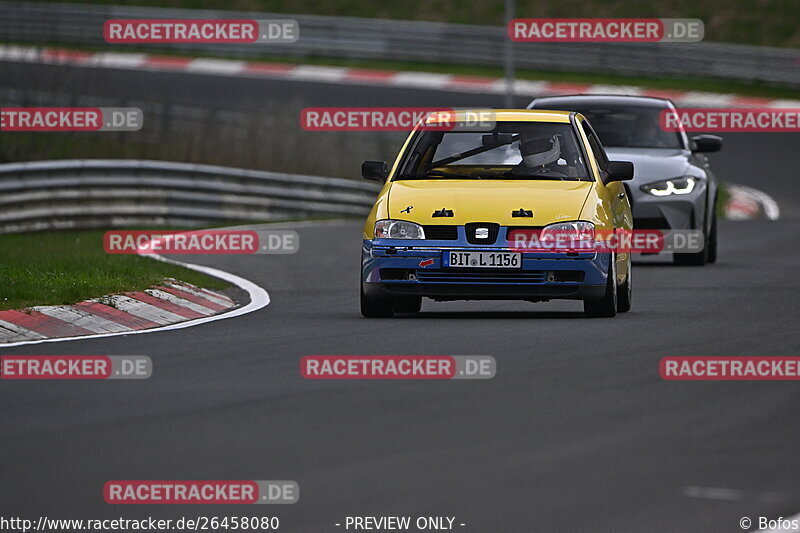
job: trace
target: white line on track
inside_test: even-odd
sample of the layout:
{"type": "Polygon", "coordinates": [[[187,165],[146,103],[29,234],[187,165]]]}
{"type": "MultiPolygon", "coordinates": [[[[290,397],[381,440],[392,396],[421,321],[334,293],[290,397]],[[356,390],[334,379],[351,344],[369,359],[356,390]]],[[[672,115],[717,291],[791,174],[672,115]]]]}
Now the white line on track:
{"type": "Polygon", "coordinates": [[[396,86],[405,86],[429,88],[441,88],[447,86],[453,75],[445,74],[408,71],[395,74],[389,83],[396,86]]]}
{"type": "Polygon", "coordinates": [[[735,489],[709,487],[689,486],[684,489],[684,496],[692,498],[709,499],[731,501],[738,501],[743,499],[744,495],[743,491],[735,489]]]}
{"type": "Polygon", "coordinates": [[[341,80],[347,75],[347,69],[339,67],[333,67],[309,65],[302,65],[292,69],[287,76],[297,80],[322,80],[332,82],[341,80]]]}
{"type": "MultiPolygon", "coordinates": [[[[126,332],[95,334],[83,336],[62,338],[50,338],[1,343],[0,348],[43,343],[90,339],[116,336],[158,332],[181,329],[219,320],[236,317],[256,311],[270,304],[269,294],[265,289],[246,279],[224,271],[210,267],[188,263],[166,258],[155,254],[148,254],[147,257],[160,261],[185,267],[226,281],[247,292],[250,298],[250,303],[242,307],[210,316],[147,329],[135,330],[126,332]]],[[[349,221],[338,219],[294,222],[283,222],[266,224],[271,229],[314,226],[323,223],[329,225],[345,224],[349,221]]],[[[234,227],[227,227],[224,229],[249,229],[254,225],[243,225],[234,227]]],[[[33,335],[34,331],[28,334],[33,335]]]]}
{"type": "Polygon", "coordinates": [[[156,260],[177,265],[212,276],[228,282],[247,292],[250,297],[250,301],[247,305],[230,311],[215,315],[148,329],[136,330],[126,332],[110,333],[63,338],[50,338],[38,340],[31,340],[0,344],[0,347],[10,347],[23,345],[80,340],[147,333],[151,333],[181,329],[191,327],[210,322],[232,318],[256,311],[266,306],[270,303],[269,295],[265,289],[246,279],[221,270],[206,266],[187,263],[152,254],[147,256],[156,260]]]}
{"type": "Polygon", "coordinates": [[[199,58],[191,61],[186,67],[189,72],[213,74],[226,75],[234,75],[244,71],[246,67],[246,61],[237,61],[203,58],[199,58]]]}
{"type": "MultiPolygon", "coordinates": [[[[245,306],[215,315],[147,329],[135,330],[125,332],[96,334],[83,336],[60,338],[50,338],[0,343],[0,348],[34,344],[80,340],[126,335],[161,332],[186,328],[228,318],[232,318],[253,312],[269,305],[270,299],[268,292],[257,284],[231,273],[210,267],[188,263],[166,258],[155,254],[148,254],[147,257],[163,262],[177,265],[221,279],[230,283],[247,292],[251,301],[245,306]]],[[[349,221],[338,219],[320,220],[266,224],[271,229],[298,227],[307,227],[321,224],[334,225],[345,224],[349,221]]],[[[233,227],[226,227],[226,229],[245,229],[252,228],[253,224],[233,227]]],[[[29,336],[36,333],[28,332],[29,336]]],[[[6,329],[12,329],[11,325],[6,329]]]]}
{"type": "Polygon", "coordinates": [[[145,54],[119,53],[107,52],[109,53],[99,53],[94,55],[88,64],[94,66],[113,68],[129,68],[133,69],[142,67],[146,62],[148,56],[145,54]]]}

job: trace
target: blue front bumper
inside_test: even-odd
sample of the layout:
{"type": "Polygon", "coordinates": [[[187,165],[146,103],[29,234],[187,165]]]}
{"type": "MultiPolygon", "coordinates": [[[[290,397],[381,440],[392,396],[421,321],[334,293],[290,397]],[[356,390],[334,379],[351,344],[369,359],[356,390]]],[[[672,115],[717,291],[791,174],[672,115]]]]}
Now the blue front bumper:
{"type": "Polygon", "coordinates": [[[455,250],[476,251],[514,251],[506,239],[504,227],[493,246],[480,246],[467,243],[463,228],[459,228],[459,239],[446,241],[428,240],[387,239],[364,240],[362,251],[362,279],[365,295],[371,298],[399,298],[413,296],[422,296],[442,300],[475,299],[511,299],[534,300],[565,299],[598,299],[603,296],[607,281],[610,254],[589,252],[573,253],[522,252],[522,268],[506,269],[447,268],[442,265],[442,252],[455,250]]]}

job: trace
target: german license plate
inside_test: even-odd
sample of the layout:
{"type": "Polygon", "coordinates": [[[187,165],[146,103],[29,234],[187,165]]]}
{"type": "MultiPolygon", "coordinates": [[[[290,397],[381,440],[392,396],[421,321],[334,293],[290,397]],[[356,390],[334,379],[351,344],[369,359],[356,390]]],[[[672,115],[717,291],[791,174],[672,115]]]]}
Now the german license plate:
{"type": "Polygon", "coordinates": [[[475,268],[521,268],[521,254],[512,252],[465,251],[444,251],[442,262],[444,267],[475,268]]]}

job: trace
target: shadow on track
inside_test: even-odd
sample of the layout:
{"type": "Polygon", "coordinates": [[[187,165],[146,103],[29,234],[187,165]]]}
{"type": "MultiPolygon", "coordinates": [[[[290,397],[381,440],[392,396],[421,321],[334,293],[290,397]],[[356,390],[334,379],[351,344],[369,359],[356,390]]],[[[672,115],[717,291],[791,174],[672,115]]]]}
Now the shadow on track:
{"type": "Polygon", "coordinates": [[[580,311],[572,312],[550,312],[546,311],[534,312],[516,311],[518,312],[500,311],[463,311],[465,312],[452,311],[438,312],[424,311],[413,314],[409,314],[397,313],[394,318],[397,319],[504,319],[566,319],[585,318],[584,313],[580,311]]]}

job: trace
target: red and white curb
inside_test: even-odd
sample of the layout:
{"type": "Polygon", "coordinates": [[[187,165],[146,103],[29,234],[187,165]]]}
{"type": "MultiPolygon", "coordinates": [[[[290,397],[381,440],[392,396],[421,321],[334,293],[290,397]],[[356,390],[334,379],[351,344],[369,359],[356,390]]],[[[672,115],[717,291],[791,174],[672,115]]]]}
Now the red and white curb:
{"type": "Polygon", "coordinates": [[[729,197],[724,207],[725,218],[733,220],[749,220],[762,217],[772,220],[778,220],[780,217],[780,210],[778,205],[772,197],[762,191],[747,186],[739,185],[727,185],[729,197]]]}
{"type": "Polygon", "coordinates": [[[155,255],[149,256],[160,261],[178,265],[227,281],[248,293],[251,301],[246,305],[237,307],[236,303],[226,295],[175,280],[166,280],[162,285],[140,292],[111,295],[70,305],[54,306],[38,306],[25,310],[0,311],[0,348],[39,343],[155,332],[186,328],[213,321],[236,317],[262,308],[270,303],[269,295],[264,289],[246,279],[214,268],[182,262],[155,255]]]}
{"type": "Polygon", "coordinates": [[[235,307],[237,303],[226,295],[175,280],[167,280],[161,285],[144,291],[112,295],[71,305],[49,306],[38,306],[23,310],[0,311],[0,344],[40,340],[57,337],[77,337],[99,334],[124,333],[182,322],[192,319],[208,317],[235,307]]]}
{"type": "MultiPolygon", "coordinates": [[[[483,93],[506,93],[506,81],[502,78],[422,72],[367,69],[206,58],[155,55],[141,53],[87,52],[56,48],[41,48],[20,46],[0,45],[0,61],[51,64],[147,71],[168,71],[234,77],[267,78],[314,82],[372,85],[483,93]]],[[[513,89],[515,94],[533,97],[556,94],[609,94],[636,95],[669,98],[680,106],[697,107],[749,107],[800,108],[800,100],[762,98],[698,91],[661,90],[634,86],[572,83],[523,80],[515,80],[513,89]]]]}

